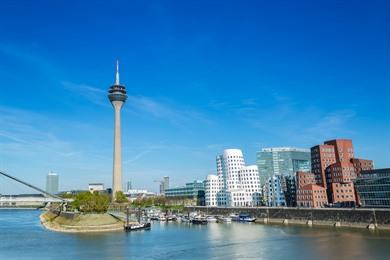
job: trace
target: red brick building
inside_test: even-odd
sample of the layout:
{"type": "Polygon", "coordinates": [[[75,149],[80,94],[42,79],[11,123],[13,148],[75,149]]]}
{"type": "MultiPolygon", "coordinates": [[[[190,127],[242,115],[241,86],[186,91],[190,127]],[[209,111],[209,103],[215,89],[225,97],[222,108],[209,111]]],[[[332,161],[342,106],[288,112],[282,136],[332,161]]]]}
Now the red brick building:
{"type": "Polygon", "coordinates": [[[358,178],[363,170],[364,171],[373,170],[374,168],[374,164],[372,160],[368,160],[355,158],[352,158],[351,161],[355,168],[355,171],[358,178]]]}
{"type": "Polygon", "coordinates": [[[312,164],[312,171],[315,176],[316,184],[324,187],[327,191],[328,199],[330,203],[349,203],[351,204],[358,203],[359,199],[357,198],[353,182],[355,180],[362,170],[369,170],[373,169],[373,162],[370,160],[358,159],[354,158],[354,150],[352,140],[346,139],[337,139],[324,142],[324,145],[315,146],[311,148],[312,164]]]}
{"type": "Polygon", "coordinates": [[[307,185],[302,187],[297,190],[297,206],[300,207],[304,207],[321,208],[325,206],[328,202],[327,193],[325,188],[321,186],[313,184],[309,184],[307,185]]]}
{"type": "Polygon", "coordinates": [[[355,168],[353,164],[349,162],[345,161],[341,162],[338,162],[329,166],[326,170],[326,172],[327,184],[330,185],[331,183],[342,182],[351,182],[357,178],[355,177],[357,177],[355,168]]]}
{"type": "Polygon", "coordinates": [[[326,182],[326,172],[325,172],[327,167],[337,162],[336,161],[335,147],[331,145],[319,145],[311,148],[311,162],[312,172],[315,176],[317,184],[324,187],[325,188],[327,187],[326,182]]]}
{"type": "Polygon", "coordinates": [[[298,190],[303,187],[310,184],[316,184],[315,176],[313,173],[309,172],[297,172],[296,174],[296,178],[297,188],[298,190]]]}
{"type": "Polygon", "coordinates": [[[325,145],[329,145],[334,147],[336,159],[337,162],[350,162],[351,159],[354,158],[354,151],[353,147],[352,140],[348,139],[335,139],[337,140],[333,140],[324,142],[325,145]]]}
{"type": "Polygon", "coordinates": [[[341,203],[350,202],[355,203],[357,200],[355,195],[355,191],[353,182],[346,182],[344,183],[333,183],[331,184],[332,196],[332,202],[335,203],[341,203]]]}

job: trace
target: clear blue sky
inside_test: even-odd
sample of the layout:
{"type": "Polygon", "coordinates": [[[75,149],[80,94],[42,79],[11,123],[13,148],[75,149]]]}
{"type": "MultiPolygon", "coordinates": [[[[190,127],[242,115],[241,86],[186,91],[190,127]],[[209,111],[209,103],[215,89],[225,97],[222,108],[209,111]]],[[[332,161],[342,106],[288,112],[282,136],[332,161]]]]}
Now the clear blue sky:
{"type": "MultiPolygon", "coordinates": [[[[113,110],[106,97],[106,91],[114,81],[115,58],[120,60],[121,82],[127,86],[129,98],[123,109],[123,180],[131,179],[137,188],[159,189],[153,181],[169,175],[174,186],[215,173],[215,156],[226,148],[242,148],[248,164],[254,163],[256,151],[264,147],[291,146],[307,148],[332,138],[353,138],[357,156],[374,160],[377,167],[390,167],[390,14],[390,3],[386,1],[162,1],[73,1],[25,1],[3,0],[0,4],[0,168],[44,188],[46,174],[51,170],[60,173],[60,189],[85,188],[89,182],[102,182],[111,187],[113,128],[113,110]]],[[[9,182],[0,181],[0,192],[6,192],[9,182]]]]}

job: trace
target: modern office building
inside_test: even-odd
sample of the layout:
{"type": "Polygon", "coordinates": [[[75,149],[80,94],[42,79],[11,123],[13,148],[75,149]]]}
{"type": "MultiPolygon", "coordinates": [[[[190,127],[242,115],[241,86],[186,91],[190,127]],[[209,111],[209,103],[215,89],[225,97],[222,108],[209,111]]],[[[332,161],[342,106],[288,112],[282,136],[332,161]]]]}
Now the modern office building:
{"type": "Polygon", "coordinates": [[[169,202],[167,203],[174,202],[171,204],[178,204],[198,206],[205,206],[205,186],[203,181],[196,180],[190,183],[186,183],[184,187],[169,188],[165,190],[165,196],[169,202]]]}
{"type": "Polygon", "coordinates": [[[51,172],[47,175],[46,180],[46,192],[47,192],[51,194],[57,194],[59,190],[59,178],[58,174],[51,172]]]}
{"type": "Polygon", "coordinates": [[[206,202],[208,206],[228,206],[232,207],[247,206],[258,206],[261,202],[261,189],[258,169],[256,165],[249,166],[245,166],[244,158],[241,150],[237,149],[227,149],[220,155],[216,157],[217,175],[209,175],[205,181],[206,191],[206,202]]]}
{"type": "Polygon", "coordinates": [[[374,170],[362,171],[360,176],[355,180],[355,184],[358,196],[360,197],[361,206],[368,208],[390,208],[390,169],[388,168],[386,169],[378,169],[374,170]]]}
{"type": "Polygon", "coordinates": [[[260,175],[260,181],[262,185],[267,181],[271,176],[276,175],[295,176],[296,172],[301,171],[311,171],[311,165],[310,150],[306,149],[286,147],[279,147],[277,148],[265,148],[257,153],[257,164],[260,175]]]}
{"type": "Polygon", "coordinates": [[[119,77],[119,66],[117,60],[116,69],[116,79],[114,85],[111,86],[108,91],[108,97],[113,107],[115,112],[114,129],[114,147],[113,170],[113,179],[112,190],[113,198],[115,198],[117,192],[122,190],[122,170],[121,147],[121,109],[123,105],[127,98],[125,86],[120,84],[119,77]]]}
{"type": "Polygon", "coordinates": [[[273,175],[267,179],[266,183],[263,187],[264,199],[266,206],[273,207],[275,207],[286,206],[285,193],[284,195],[283,187],[284,177],[281,175],[273,175]]]}
{"type": "Polygon", "coordinates": [[[169,176],[164,176],[163,179],[164,180],[160,182],[160,194],[164,195],[166,190],[169,189],[169,176]]]}

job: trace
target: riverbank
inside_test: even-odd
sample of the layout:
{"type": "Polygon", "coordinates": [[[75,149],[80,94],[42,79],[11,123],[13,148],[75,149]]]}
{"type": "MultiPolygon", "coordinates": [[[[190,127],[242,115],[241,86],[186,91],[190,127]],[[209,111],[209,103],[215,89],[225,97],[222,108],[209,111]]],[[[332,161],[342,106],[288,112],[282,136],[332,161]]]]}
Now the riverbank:
{"type": "Polygon", "coordinates": [[[321,209],[303,208],[287,208],[265,207],[220,208],[218,207],[187,207],[184,209],[188,212],[200,212],[207,215],[227,215],[241,213],[246,213],[256,218],[258,224],[272,224],[293,225],[320,226],[355,228],[365,228],[373,230],[390,230],[390,209],[369,209],[325,208],[321,209]]]}
{"type": "Polygon", "coordinates": [[[123,227],[124,223],[123,221],[110,215],[106,213],[102,214],[89,214],[71,213],[67,213],[63,212],[58,215],[50,211],[46,211],[40,215],[40,219],[41,223],[46,229],[57,232],[76,233],[106,232],[123,231],[123,227]]]}

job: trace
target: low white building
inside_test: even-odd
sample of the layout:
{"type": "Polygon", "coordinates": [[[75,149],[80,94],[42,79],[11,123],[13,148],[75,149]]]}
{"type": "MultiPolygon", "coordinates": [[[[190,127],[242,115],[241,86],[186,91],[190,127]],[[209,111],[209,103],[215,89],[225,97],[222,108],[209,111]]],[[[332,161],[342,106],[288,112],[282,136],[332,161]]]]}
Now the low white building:
{"type": "Polygon", "coordinates": [[[136,189],[132,189],[125,192],[124,193],[124,194],[131,202],[139,198],[144,198],[156,196],[156,193],[145,190],[136,189]]]}
{"type": "Polygon", "coordinates": [[[88,186],[88,190],[92,193],[96,191],[101,192],[99,191],[104,191],[104,184],[102,183],[90,183],[88,186]]]}

